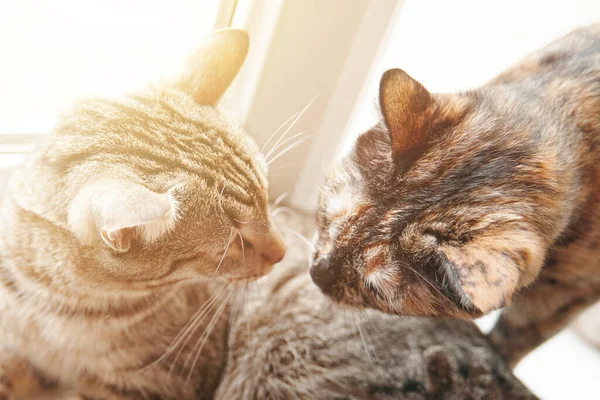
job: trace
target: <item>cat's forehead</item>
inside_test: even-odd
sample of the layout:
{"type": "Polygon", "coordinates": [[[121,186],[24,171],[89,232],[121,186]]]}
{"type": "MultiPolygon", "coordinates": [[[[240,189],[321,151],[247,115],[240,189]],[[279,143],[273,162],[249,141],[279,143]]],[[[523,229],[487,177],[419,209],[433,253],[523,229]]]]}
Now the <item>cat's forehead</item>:
{"type": "Polygon", "coordinates": [[[321,212],[325,214],[329,220],[334,220],[346,217],[366,201],[363,191],[364,183],[364,178],[360,170],[351,157],[343,157],[336,166],[331,169],[327,182],[323,188],[321,196],[321,212]]]}
{"type": "Polygon", "coordinates": [[[151,89],[138,94],[110,99],[89,99],[80,101],[68,113],[63,115],[55,130],[54,140],[46,152],[66,174],[74,168],[99,164],[121,165],[138,176],[153,182],[161,175],[177,176],[177,182],[200,180],[221,191],[227,181],[224,197],[232,196],[231,192],[239,193],[247,204],[254,204],[254,198],[266,198],[266,167],[257,146],[239,126],[231,122],[214,107],[196,104],[191,97],[175,91],[151,89]]]}

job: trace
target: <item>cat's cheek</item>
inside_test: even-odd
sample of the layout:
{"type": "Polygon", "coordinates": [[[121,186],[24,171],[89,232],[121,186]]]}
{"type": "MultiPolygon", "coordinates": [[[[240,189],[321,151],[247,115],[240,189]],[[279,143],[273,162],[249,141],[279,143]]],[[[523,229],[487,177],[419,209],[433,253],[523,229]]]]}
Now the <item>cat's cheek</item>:
{"type": "Polygon", "coordinates": [[[239,281],[244,282],[251,282],[267,275],[273,270],[274,266],[272,265],[261,269],[260,270],[246,271],[233,272],[229,274],[224,275],[224,278],[228,279],[235,282],[239,281]]]}
{"type": "Polygon", "coordinates": [[[242,256],[235,254],[229,255],[222,260],[215,264],[215,267],[211,267],[205,268],[204,274],[213,277],[218,276],[233,281],[237,281],[246,280],[250,281],[255,280],[268,274],[274,269],[275,264],[267,263],[259,257],[247,251],[246,254],[242,256]]]}

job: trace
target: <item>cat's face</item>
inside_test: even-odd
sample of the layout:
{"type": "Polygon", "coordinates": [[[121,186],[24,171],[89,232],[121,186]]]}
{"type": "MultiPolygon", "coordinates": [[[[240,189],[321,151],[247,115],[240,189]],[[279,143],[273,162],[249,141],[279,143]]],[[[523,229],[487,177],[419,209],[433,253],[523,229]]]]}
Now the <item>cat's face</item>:
{"type": "Polygon", "coordinates": [[[554,165],[557,155],[540,153],[535,146],[535,132],[530,131],[526,119],[516,122],[494,117],[487,100],[474,93],[455,95],[432,95],[401,70],[392,70],[384,75],[381,85],[380,100],[383,117],[382,123],[359,137],[353,149],[332,172],[321,193],[318,211],[318,227],[311,276],[324,293],[342,303],[404,315],[475,317],[507,304],[515,290],[530,283],[538,273],[543,261],[547,239],[556,229],[553,214],[558,196],[554,165]]]}
{"type": "Polygon", "coordinates": [[[265,162],[256,145],[245,132],[224,118],[214,106],[237,73],[245,58],[248,48],[248,36],[242,31],[227,30],[214,33],[206,38],[180,79],[119,100],[92,100],[81,103],[58,124],[55,138],[44,153],[44,158],[66,184],[57,195],[68,197],[68,225],[81,247],[81,253],[93,258],[94,262],[79,262],[74,273],[87,281],[110,287],[145,288],[162,286],[188,279],[222,276],[232,280],[253,279],[268,273],[284,256],[285,248],[279,235],[273,228],[270,218],[265,162]]]}

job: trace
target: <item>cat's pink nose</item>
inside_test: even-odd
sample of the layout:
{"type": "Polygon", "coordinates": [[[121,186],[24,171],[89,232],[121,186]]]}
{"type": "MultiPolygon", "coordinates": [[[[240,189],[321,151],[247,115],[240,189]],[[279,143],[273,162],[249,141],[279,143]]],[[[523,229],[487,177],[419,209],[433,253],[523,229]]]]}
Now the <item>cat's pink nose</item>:
{"type": "Polygon", "coordinates": [[[283,241],[280,236],[276,233],[272,233],[272,234],[268,242],[263,247],[261,252],[261,256],[266,263],[271,264],[275,264],[281,261],[284,257],[286,253],[286,247],[283,241]]]}
{"type": "Polygon", "coordinates": [[[283,259],[286,253],[286,247],[279,233],[273,229],[273,227],[263,223],[257,223],[253,224],[247,224],[238,230],[244,238],[245,249],[249,250],[251,246],[255,252],[256,251],[264,263],[271,265],[278,263],[283,259]]]}

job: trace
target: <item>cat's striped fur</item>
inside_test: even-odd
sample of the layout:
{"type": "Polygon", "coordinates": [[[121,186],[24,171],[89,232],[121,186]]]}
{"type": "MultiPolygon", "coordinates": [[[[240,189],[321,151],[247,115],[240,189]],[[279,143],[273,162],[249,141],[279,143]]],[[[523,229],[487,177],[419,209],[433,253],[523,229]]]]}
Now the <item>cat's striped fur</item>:
{"type": "MultiPolygon", "coordinates": [[[[198,341],[192,340],[178,348],[185,355],[143,368],[160,357],[199,307],[224,287],[226,280],[252,279],[265,274],[283,257],[285,249],[277,233],[272,228],[267,207],[266,167],[257,147],[242,130],[220,114],[214,106],[241,66],[248,48],[248,36],[239,30],[219,31],[206,38],[180,80],[167,81],[139,93],[116,100],[96,99],[82,102],[61,119],[49,141],[15,172],[2,205],[3,228],[0,243],[0,332],[3,355],[14,352],[10,357],[25,359],[48,381],[56,381],[90,395],[149,392],[179,399],[192,398],[194,392],[212,394],[224,364],[227,318],[215,318],[208,348],[202,350],[201,366],[188,358],[198,341]]],[[[230,308],[223,297],[220,308],[211,309],[203,324],[207,324],[217,309],[225,316],[230,308]]]]}

